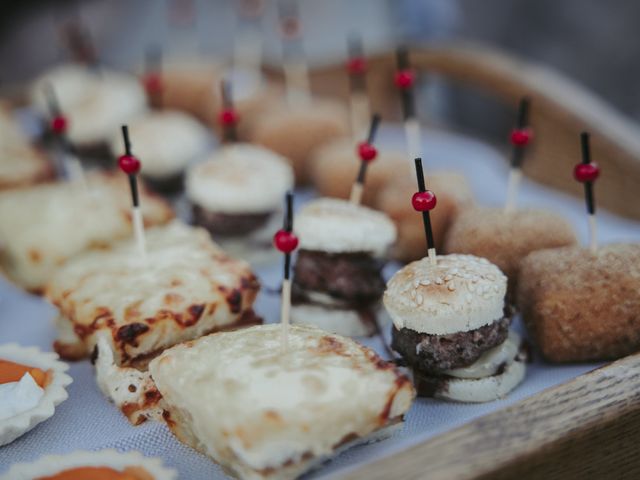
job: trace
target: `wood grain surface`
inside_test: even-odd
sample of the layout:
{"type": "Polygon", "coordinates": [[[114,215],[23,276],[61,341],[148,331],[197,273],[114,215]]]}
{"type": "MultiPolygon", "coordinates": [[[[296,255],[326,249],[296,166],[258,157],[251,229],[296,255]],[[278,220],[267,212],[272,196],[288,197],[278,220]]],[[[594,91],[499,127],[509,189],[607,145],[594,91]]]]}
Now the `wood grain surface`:
{"type": "MultiPolygon", "coordinates": [[[[584,129],[592,133],[592,158],[602,166],[602,174],[596,186],[597,203],[616,213],[633,218],[640,218],[640,130],[632,120],[621,115],[599,98],[574,81],[545,66],[525,61],[481,45],[456,43],[412,48],[410,57],[413,67],[425,75],[436,73],[445,80],[463,84],[491,95],[515,108],[522,95],[529,95],[532,99],[531,123],[535,131],[535,140],[528,159],[523,166],[525,174],[541,182],[578,196],[582,196],[582,186],[572,178],[573,167],[580,160],[579,135],[584,129]]],[[[382,113],[385,120],[400,119],[400,107],[393,79],[395,60],[392,53],[373,56],[368,59],[368,88],[372,103],[372,110],[382,113]]],[[[347,97],[347,84],[343,65],[315,69],[312,73],[312,86],[315,93],[347,97]]]]}
{"type": "Polygon", "coordinates": [[[564,384],[547,390],[521,401],[510,407],[485,416],[415,447],[366,466],[348,475],[348,479],[409,479],[427,478],[431,480],[527,479],[640,479],[640,354],[636,354],[593,371],[564,384]]]}

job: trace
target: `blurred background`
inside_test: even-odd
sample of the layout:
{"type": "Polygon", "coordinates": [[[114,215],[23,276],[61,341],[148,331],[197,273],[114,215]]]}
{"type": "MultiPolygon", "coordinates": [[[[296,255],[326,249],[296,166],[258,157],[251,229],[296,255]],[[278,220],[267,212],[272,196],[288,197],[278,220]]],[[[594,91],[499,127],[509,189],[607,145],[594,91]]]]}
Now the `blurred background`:
{"type": "MultiPolygon", "coordinates": [[[[604,1],[598,0],[482,0],[299,0],[300,16],[303,25],[304,45],[311,67],[344,62],[346,55],[346,36],[351,32],[361,33],[368,54],[392,50],[398,43],[425,44],[436,42],[478,42],[555,69],[591,90],[629,117],[640,117],[640,65],[635,61],[639,52],[637,21],[640,16],[640,2],[625,0],[604,1]]],[[[101,61],[113,67],[125,69],[138,68],[149,45],[159,45],[171,55],[195,55],[217,59],[231,57],[234,46],[234,33],[251,22],[259,28],[266,62],[275,66],[281,62],[281,42],[277,26],[277,1],[264,1],[263,13],[259,22],[239,16],[261,2],[246,0],[118,0],[43,1],[5,2],[0,29],[0,86],[9,91],[49,67],[69,57],[61,38],[61,27],[71,20],[79,19],[88,29],[101,61]]],[[[432,76],[427,80],[420,110],[431,122],[481,135],[488,139],[503,140],[504,132],[513,122],[513,113],[482,94],[432,76]]]]}

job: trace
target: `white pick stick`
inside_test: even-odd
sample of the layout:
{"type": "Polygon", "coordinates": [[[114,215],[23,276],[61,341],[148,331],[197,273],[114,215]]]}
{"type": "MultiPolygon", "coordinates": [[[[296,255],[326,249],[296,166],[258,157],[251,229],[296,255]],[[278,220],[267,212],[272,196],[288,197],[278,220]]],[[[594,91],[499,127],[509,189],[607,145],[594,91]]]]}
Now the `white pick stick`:
{"type": "Polygon", "coordinates": [[[282,285],[281,308],[281,348],[284,353],[288,350],[288,334],[290,322],[291,294],[291,283],[290,279],[284,279],[282,285]]]}
{"type": "Polygon", "coordinates": [[[511,168],[509,174],[507,189],[507,196],[504,209],[505,213],[510,213],[514,211],[516,207],[516,200],[518,191],[522,176],[522,172],[520,168],[511,168]]]}
{"type": "Polygon", "coordinates": [[[290,105],[308,105],[311,100],[310,86],[308,68],[305,61],[301,60],[290,60],[285,62],[284,68],[287,98],[290,105]]]}
{"type": "Polygon", "coordinates": [[[350,202],[358,206],[361,202],[363,194],[363,184],[359,182],[355,181],[352,187],[350,194],[350,202]]]}
{"type": "Polygon", "coordinates": [[[414,159],[422,156],[421,153],[422,145],[421,132],[419,123],[416,118],[409,118],[404,122],[404,126],[407,145],[408,154],[410,159],[414,159]]]}
{"type": "Polygon", "coordinates": [[[146,247],[144,231],[143,215],[142,214],[141,208],[138,206],[132,208],[132,217],[135,237],[137,248],[144,261],[146,258],[146,247]]]}
{"type": "Polygon", "coordinates": [[[428,257],[430,260],[431,265],[435,266],[437,263],[437,259],[436,252],[435,248],[429,248],[428,251],[428,257]]]}

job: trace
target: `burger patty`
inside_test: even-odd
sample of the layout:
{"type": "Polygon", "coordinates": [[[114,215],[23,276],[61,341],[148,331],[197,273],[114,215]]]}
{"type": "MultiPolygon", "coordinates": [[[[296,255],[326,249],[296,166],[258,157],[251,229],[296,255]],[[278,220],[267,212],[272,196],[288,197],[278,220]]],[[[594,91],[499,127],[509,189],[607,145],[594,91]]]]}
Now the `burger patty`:
{"type": "Polygon", "coordinates": [[[353,307],[364,305],[379,301],[385,289],[385,284],[381,274],[383,263],[365,252],[349,253],[330,253],[317,251],[301,250],[298,255],[294,270],[293,286],[300,292],[305,290],[320,292],[328,295],[353,307]]]}
{"type": "Polygon", "coordinates": [[[399,330],[394,326],[392,332],[392,348],[403,356],[409,366],[424,373],[437,374],[447,370],[466,367],[472,364],[486,351],[504,342],[507,337],[512,317],[506,312],[504,317],[489,324],[474,330],[443,335],[432,335],[405,328],[399,330]]]}
{"type": "Polygon", "coordinates": [[[236,236],[250,233],[258,229],[267,223],[273,212],[260,213],[238,214],[228,214],[217,212],[208,211],[195,203],[192,207],[194,223],[203,227],[209,231],[212,235],[229,236],[236,236]]]}

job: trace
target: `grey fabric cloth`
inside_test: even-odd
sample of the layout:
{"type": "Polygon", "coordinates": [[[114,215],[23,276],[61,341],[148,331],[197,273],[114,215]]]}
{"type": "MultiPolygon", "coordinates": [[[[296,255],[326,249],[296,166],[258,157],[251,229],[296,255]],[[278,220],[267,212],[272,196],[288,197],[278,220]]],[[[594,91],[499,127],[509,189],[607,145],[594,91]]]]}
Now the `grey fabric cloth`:
{"type": "MultiPolygon", "coordinates": [[[[0,473],[6,471],[12,463],[33,460],[45,454],[72,452],[79,449],[94,450],[112,447],[122,450],[138,450],[147,455],[161,457],[169,465],[177,468],[182,479],[205,480],[224,478],[222,470],[205,457],[180,444],[163,424],[149,422],[137,427],[131,426],[116,408],[107,401],[97,388],[89,361],[73,363],[69,371],[75,382],[68,388],[69,398],[57,408],[54,416],[11,444],[0,448],[0,473]]],[[[564,382],[597,366],[586,364],[562,366],[549,366],[537,361],[530,366],[524,383],[503,400],[481,405],[455,404],[429,400],[417,400],[409,413],[403,430],[392,439],[349,450],[310,476],[321,477],[338,473],[411,446],[488,413],[504,407],[551,386],[564,382]]],[[[432,169],[464,170],[481,202],[485,204],[498,205],[504,201],[507,171],[504,161],[495,150],[479,142],[451,134],[429,132],[424,140],[426,174],[432,169]]],[[[24,293],[0,280],[0,343],[17,342],[25,346],[36,345],[48,351],[55,336],[52,320],[55,314],[54,308],[41,299],[24,293]]],[[[588,234],[583,202],[524,180],[519,204],[552,209],[568,217],[584,243],[588,234]]],[[[627,221],[600,211],[598,215],[602,243],[617,240],[640,241],[639,222],[627,221]]],[[[279,320],[279,298],[262,293],[258,299],[257,310],[271,323],[279,320]]],[[[379,135],[379,144],[386,148],[404,148],[402,129],[382,125],[379,135]]],[[[280,282],[281,266],[277,264],[257,270],[264,286],[274,287],[280,282]]],[[[364,342],[380,352],[385,352],[378,338],[364,342]]],[[[311,195],[302,191],[296,201],[298,208],[311,195]]],[[[385,274],[390,275],[397,266],[390,265],[385,274]]]]}

